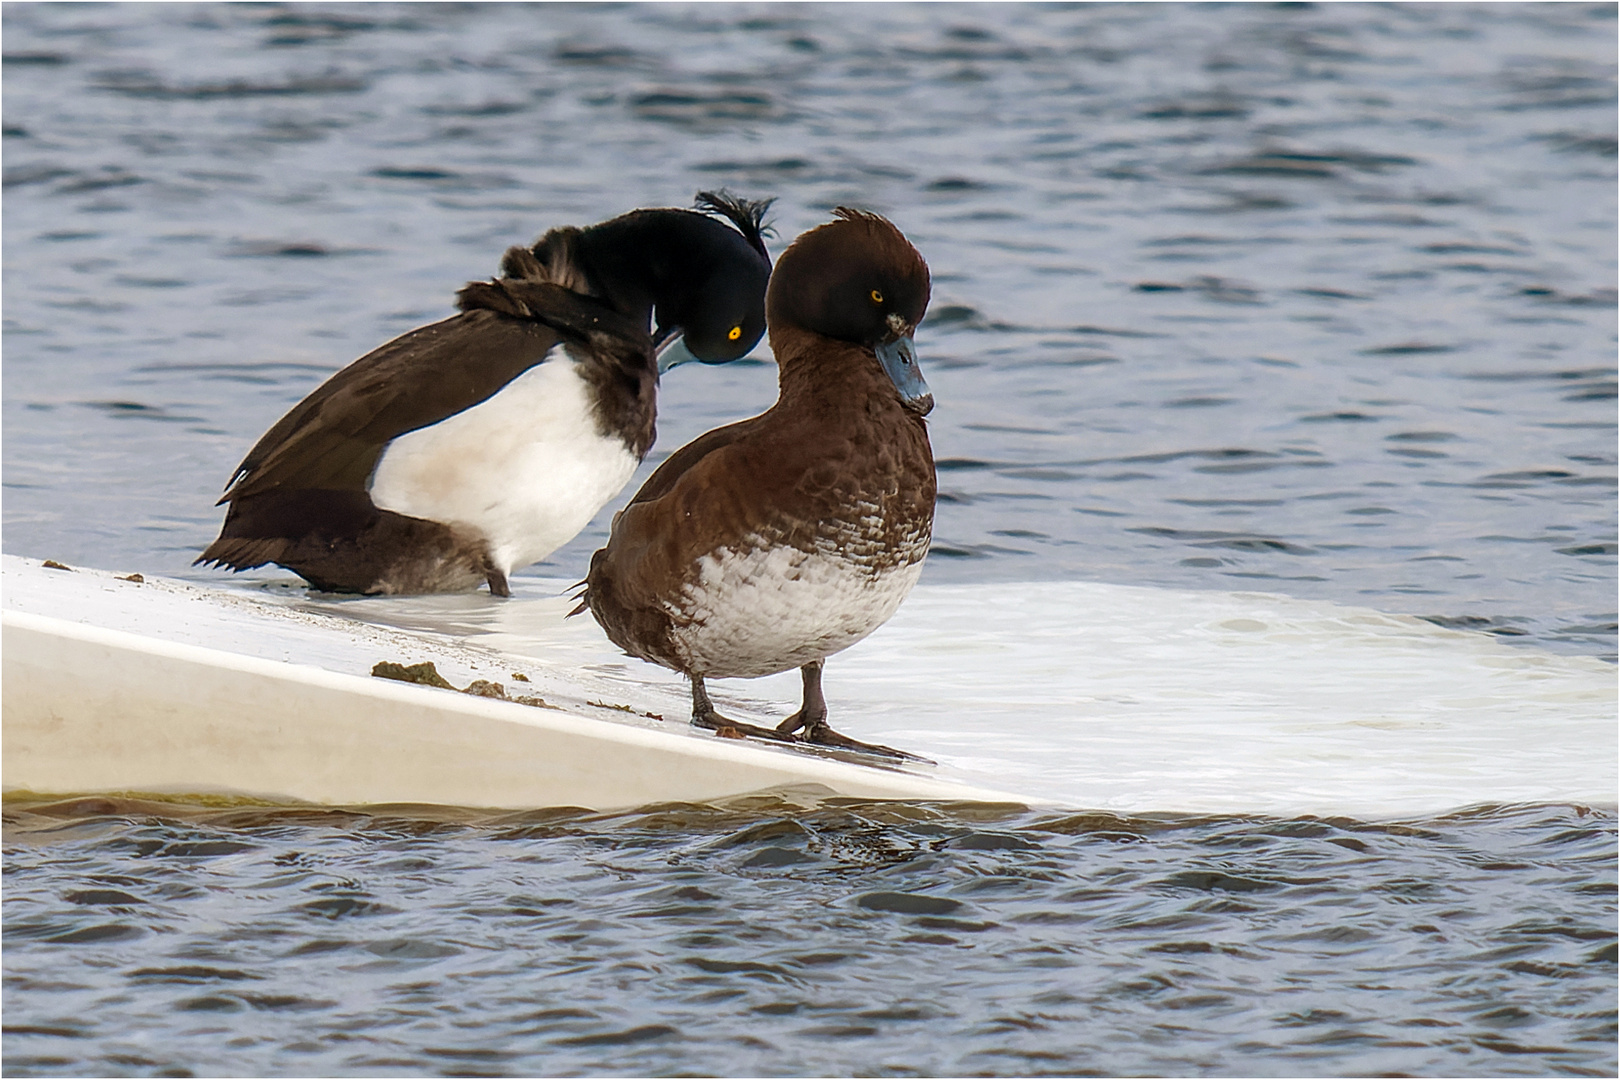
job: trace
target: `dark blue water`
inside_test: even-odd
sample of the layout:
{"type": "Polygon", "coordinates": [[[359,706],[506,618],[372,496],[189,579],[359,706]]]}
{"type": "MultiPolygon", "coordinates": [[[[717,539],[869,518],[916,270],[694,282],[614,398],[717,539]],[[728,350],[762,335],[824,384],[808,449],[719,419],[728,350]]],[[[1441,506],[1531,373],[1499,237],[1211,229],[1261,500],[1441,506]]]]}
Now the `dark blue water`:
{"type": "MultiPolygon", "coordinates": [[[[934,307],[917,340],[938,405],[931,419],[943,490],[928,582],[1062,579],[1279,592],[1424,615],[1543,648],[1612,656],[1615,638],[1615,9],[1614,5],[369,6],[38,5],[4,7],[4,550],[123,571],[180,575],[218,528],[217,493],[253,439],[328,374],[393,335],[447,315],[455,288],[493,272],[506,245],[714,187],[777,198],[777,248],[845,202],[890,214],[934,268],[934,307]]],[[[1505,808],[1395,828],[1354,823],[1057,819],[952,809],[751,806],[488,822],[431,815],[204,811],[122,804],[7,809],[4,1068],[18,1074],[737,1073],[1614,1074],[1614,816],[1565,808],[1505,808]]],[[[759,359],[668,379],[654,457],[772,400],[775,369],[759,359]]],[[[608,516],[534,572],[576,576],[605,533],[608,516]]]]}
{"type": "Polygon", "coordinates": [[[1609,1075],[1614,1071],[1614,814],[1571,807],[1485,808],[1424,823],[1035,814],[1002,808],[837,802],[811,810],[758,798],[723,807],[669,805],[611,817],[566,810],[499,816],[422,811],[199,810],[102,799],[7,807],[5,1053],[7,1075],[1526,1075],[1609,1075]]]}

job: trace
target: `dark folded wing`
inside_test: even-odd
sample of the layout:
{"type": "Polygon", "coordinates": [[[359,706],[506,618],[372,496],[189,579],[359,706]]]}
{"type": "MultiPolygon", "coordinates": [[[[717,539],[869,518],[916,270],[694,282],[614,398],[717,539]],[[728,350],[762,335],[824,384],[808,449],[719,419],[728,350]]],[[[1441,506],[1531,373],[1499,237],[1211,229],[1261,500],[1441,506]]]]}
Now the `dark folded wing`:
{"type": "Polygon", "coordinates": [[[677,450],[659,466],[638,491],[627,506],[653,501],[668,493],[685,475],[712,454],[745,437],[760,418],[755,417],[708,431],[677,450]]]}
{"type": "Polygon", "coordinates": [[[586,603],[595,608],[599,589],[612,597],[605,602],[620,610],[603,614],[606,619],[635,619],[651,612],[653,628],[667,621],[664,605],[671,582],[682,582],[703,557],[747,534],[755,499],[764,494],[756,484],[763,479],[749,438],[765,418],[761,416],[709,431],[677,451],[659,467],[615,519],[608,545],[594,555],[587,581],[586,603]]]}
{"type": "Polygon", "coordinates": [[[548,325],[487,310],[471,310],[405,334],[342,369],[291,410],[260,439],[239,466],[221,503],[284,487],[363,490],[383,448],[392,438],[437,422],[490,398],[520,373],[543,361],[560,336],[548,325]]]}

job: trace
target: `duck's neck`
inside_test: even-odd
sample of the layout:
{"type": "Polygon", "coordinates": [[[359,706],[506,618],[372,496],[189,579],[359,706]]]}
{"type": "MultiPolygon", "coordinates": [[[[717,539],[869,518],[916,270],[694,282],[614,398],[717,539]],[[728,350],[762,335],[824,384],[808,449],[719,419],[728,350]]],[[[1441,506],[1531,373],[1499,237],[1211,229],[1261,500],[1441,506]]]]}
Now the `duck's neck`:
{"type": "Polygon", "coordinates": [[[865,402],[869,407],[903,409],[898,392],[881,367],[872,349],[853,343],[839,341],[798,328],[773,326],[769,330],[771,347],[779,365],[779,406],[802,407],[806,405],[826,405],[847,412],[855,402],[865,402]]]}
{"type": "Polygon", "coordinates": [[[649,210],[633,212],[578,232],[572,242],[571,261],[580,269],[587,290],[641,325],[650,325],[654,307],[668,304],[672,298],[692,288],[701,270],[702,253],[695,250],[688,237],[695,215],[685,211],[649,210]]]}

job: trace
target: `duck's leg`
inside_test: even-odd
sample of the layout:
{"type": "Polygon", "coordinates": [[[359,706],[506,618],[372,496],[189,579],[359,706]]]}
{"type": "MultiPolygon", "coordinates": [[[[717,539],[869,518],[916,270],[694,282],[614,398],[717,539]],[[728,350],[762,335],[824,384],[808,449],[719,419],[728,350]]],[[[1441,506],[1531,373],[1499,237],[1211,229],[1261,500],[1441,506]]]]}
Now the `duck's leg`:
{"type": "Polygon", "coordinates": [[[511,594],[507,578],[502,571],[493,567],[486,567],[486,579],[490,593],[493,597],[509,598],[511,594]]]}
{"type": "Polygon", "coordinates": [[[800,710],[785,720],[776,730],[782,735],[810,744],[848,749],[881,756],[920,761],[928,760],[887,746],[865,743],[850,738],[831,729],[826,720],[828,711],[821,685],[821,678],[824,661],[818,660],[802,666],[803,692],[803,703],[800,710]]]}
{"type": "Polygon", "coordinates": [[[821,685],[821,677],[824,661],[818,660],[805,665],[800,669],[803,682],[803,699],[801,709],[780,724],[776,730],[784,735],[793,735],[802,728],[808,729],[805,735],[799,737],[804,741],[811,741],[809,733],[819,727],[825,728],[828,711],[821,685]]]}
{"type": "Polygon", "coordinates": [[[732,732],[737,733],[733,737],[747,735],[777,741],[795,741],[790,737],[772,729],[732,720],[721,715],[715,710],[707,694],[703,676],[688,673],[692,688],[693,711],[692,723],[697,726],[711,729],[722,735],[732,732]]]}

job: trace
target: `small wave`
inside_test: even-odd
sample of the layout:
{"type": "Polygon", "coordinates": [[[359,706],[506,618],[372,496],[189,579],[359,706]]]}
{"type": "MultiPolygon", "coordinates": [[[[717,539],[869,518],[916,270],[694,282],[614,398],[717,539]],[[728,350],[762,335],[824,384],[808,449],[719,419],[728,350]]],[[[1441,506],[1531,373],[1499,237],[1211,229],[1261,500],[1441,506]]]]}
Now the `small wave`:
{"type": "Polygon", "coordinates": [[[672,89],[658,89],[635,94],[628,100],[631,111],[640,118],[677,124],[706,125],[718,122],[744,120],[762,120],[775,116],[778,111],[775,101],[770,95],[759,91],[688,91],[672,89]]]}
{"type": "Polygon", "coordinates": [[[1316,179],[1338,178],[1346,168],[1352,172],[1381,173],[1394,168],[1419,165],[1418,159],[1402,155],[1369,153],[1356,151],[1318,152],[1269,150],[1207,166],[1199,171],[1206,175],[1253,175],[1283,178],[1316,179]]]}
{"type": "Polygon", "coordinates": [[[336,72],[292,77],[278,81],[259,81],[240,79],[182,84],[169,83],[149,72],[109,73],[97,82],[97,89],[130,97],[163,100],[204,100],[262,97],[278,97],[357,93],[369,89],[369,80],[336,72]]]}
{"type": "Polygon", "coordinates": [[[1278,553],[1299,556],[1316,555],[1315,549],[1276,537],[1214,530],[1179,529],[1159,526],[1132,527],[1124,531],[1180,541],[1191,546],[1204,548],[1219,547],[1254,553],[1278,553]]]}

